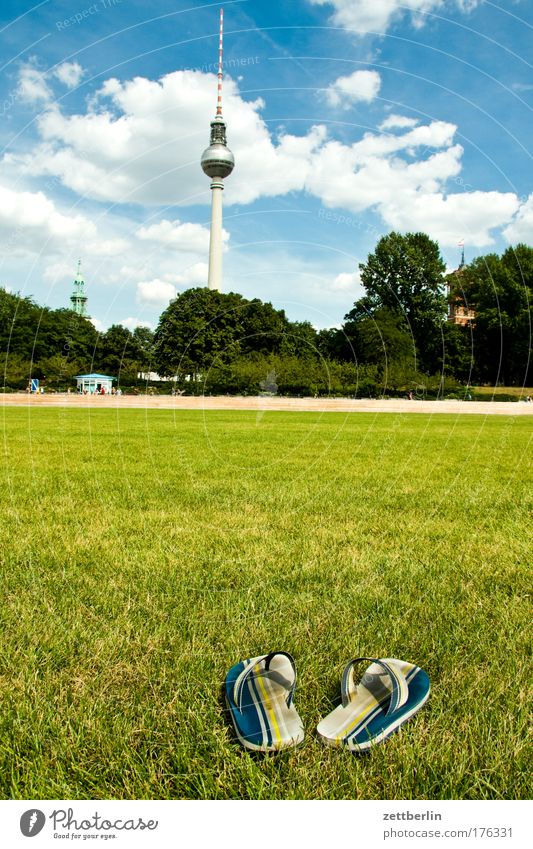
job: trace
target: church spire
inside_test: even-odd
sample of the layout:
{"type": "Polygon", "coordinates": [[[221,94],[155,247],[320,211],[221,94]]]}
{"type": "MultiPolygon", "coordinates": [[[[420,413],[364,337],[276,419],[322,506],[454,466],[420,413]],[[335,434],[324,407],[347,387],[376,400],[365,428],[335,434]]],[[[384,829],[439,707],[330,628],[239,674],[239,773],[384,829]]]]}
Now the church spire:
{"type": "Polygon", "coordinates": [[[85,294],[85,282],[81,270],[81,260],[79,258],[77,272],[74,281],[74,291],[70,298],[72,304],[72,308],[74,312],[83,317],[88,317],[86,309],[87,296],[85,294]]]}

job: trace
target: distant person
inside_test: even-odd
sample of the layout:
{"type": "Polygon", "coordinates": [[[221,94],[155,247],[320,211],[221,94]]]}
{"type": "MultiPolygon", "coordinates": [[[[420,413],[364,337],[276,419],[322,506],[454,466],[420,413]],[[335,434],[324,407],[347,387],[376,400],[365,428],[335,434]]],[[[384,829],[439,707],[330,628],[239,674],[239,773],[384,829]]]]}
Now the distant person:
{"type": "Polygon", "coordinates": [[[408,396],[408,400],[412,401],[413,400],[414,400],[413,392],[411,391],[409,391],[408,396]]]}

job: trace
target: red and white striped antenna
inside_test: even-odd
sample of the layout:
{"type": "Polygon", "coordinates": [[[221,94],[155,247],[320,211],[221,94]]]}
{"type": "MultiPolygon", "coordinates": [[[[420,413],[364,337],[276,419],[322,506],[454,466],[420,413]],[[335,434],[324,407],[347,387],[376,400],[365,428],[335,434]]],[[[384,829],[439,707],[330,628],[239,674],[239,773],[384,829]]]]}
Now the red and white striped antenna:
{"type": "Polygon", "coordinates": [[[219,47],[218,81],[217,105],[216,116],[222,116],[222,97],[223,55],[223,7],[220,11],[219,47]]]}

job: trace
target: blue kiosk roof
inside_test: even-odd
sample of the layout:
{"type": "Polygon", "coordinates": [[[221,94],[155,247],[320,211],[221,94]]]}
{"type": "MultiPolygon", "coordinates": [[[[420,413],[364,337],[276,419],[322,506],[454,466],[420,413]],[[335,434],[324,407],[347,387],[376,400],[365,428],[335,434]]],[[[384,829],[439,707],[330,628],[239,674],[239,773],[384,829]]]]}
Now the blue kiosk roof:
{"type": "Polygon", "coordinates": [[[116,380],[116,378],[102,374],[94,373],[90,373],[92,374],[87,374],[75,376],[75,379],[99,379],[112,380],[116,380]]]}

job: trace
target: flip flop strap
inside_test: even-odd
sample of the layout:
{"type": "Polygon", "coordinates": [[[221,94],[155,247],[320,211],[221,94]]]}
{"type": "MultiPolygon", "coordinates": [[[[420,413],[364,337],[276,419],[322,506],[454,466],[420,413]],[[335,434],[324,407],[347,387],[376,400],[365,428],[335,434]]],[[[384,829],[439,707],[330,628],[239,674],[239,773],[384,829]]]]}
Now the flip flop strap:
{"type": "Polygon", "coordinates": [[[405,703],[409,696],[409,690],[407,682],[402,672],[398,669],[380,659],[364,657],[360,657],[351,660],[344,669],[341,685],[342,705],[346,707],[355,693],[357,688],[354,682],[353,671],[355,665],[363,661],[371,662],[377,664],[389,675],[392,687],[390,701],[386,714],[387,715],[391,714],[405,703]]]}
{"type": "Polygon", "coordinates": [[[280,651],[276,651],[257,658],[246,667],[244,668],[235,681],[233,693],[235,703],[240,713],[242,713],[242,702],[245,682],[254,671],[260,663],[264,662],[266,671],[268,671],[272,659],[279,655],[287,657],[291,664],[294,674],[294,679],[292,684],[289,689],[287,700],[287,706],[290,706],[293,699],[296,683],[296,668],[294,660],[291,655],[286,652],[280,651]]]}

